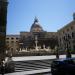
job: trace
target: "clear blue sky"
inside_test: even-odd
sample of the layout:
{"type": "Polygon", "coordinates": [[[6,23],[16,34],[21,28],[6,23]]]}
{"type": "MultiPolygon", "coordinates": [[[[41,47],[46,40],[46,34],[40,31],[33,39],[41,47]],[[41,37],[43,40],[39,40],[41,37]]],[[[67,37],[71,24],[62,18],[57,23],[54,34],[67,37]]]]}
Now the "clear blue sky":
{"type": "Polygon", "coordinates": [[[30,28],[34,20],[35,16],[37,16],[39,20],[40,25],[42,26],[44,30],[50,32],[54,32],[58,30],[68,23],[72,21],[73,19],[73,12],[75,12],[75,0],[9,0],[8,10],[7,19],[7,34],[19,34],[21,30],[22,31],[30,31],[30,28]]]}

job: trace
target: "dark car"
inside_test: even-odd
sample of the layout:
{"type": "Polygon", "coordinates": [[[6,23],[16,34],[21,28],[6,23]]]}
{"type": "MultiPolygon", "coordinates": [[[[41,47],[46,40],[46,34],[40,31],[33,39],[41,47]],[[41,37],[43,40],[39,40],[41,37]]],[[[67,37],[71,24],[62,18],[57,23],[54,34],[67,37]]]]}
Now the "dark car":
{"type": "Polygon", "coordinates": [[[52,75],[75,75],[75,58],[65,58],[67,59],[62,59],[54,60],[51,65],[51,71],[52,75]]]}

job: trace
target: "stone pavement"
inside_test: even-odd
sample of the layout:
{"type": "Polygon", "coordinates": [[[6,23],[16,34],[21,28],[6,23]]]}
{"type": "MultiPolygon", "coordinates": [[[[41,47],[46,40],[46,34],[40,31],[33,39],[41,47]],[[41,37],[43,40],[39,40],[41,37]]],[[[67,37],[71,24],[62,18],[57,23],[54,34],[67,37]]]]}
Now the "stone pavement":
{"type": "MultiPolygon", "coordinates": [[[[31,56],[27,57],[14,57],[12,58],[15,64],[15,72],[14,73],[4,74],[7,75],[27,75],[31,74],[34,75],[32,74],[37,75],[34,73],[38,73],[49,72],[51,71],[50,66],[51,60],[56,58],[55,55],[51,55],[49,56],[33,56],[29,57],[31,56]]],[[[60,58],[64,58],[67,56],[64,55],[60,55],[60,58]]],[[[49,74],[42,74],[45,75],[51,75],[51,73],[49,74]]],[[[75,57],[75,53],[74,55],[71,56],[74,57],[75,57]]]]}
{"type": "Polygon", "coordinates": [[[52,61],[53,60],[49,60],[47,59],[45,60],[36,60],[24,61],[14,61],[15,67],[15,72],[30,71],[35,70],[47,69],[50,69],[51,65],[50,65],[52,61]]]}
{"type": "MultiPolygon", "coordinates": [[[[52,70],[50,69],[42,69],[40,70],[36,70],[28,71],[18,72],[6,74],[4,75],[26,75],[39,73],[50,72],[52,70]]],[[[45,73],[45,75],[46,75],[46,74],[45,73]]],[[[50,74],[49,73],[49,75],[50,75],[50,74]]]]}

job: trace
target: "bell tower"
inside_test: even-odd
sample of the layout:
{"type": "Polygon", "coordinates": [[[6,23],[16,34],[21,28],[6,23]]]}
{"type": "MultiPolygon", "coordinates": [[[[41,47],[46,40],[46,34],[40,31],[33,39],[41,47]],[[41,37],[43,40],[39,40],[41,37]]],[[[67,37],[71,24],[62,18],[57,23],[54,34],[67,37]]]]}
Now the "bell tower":
{"type": "Polygon", "coordinates": [[[5,53],[5,45],[6,47],[5,43],[6,35],[6,31],[7,19],[7,12],[8,0],[0,0],[0,60],[2,60],[5,56],[4,57],[5,53]]]}

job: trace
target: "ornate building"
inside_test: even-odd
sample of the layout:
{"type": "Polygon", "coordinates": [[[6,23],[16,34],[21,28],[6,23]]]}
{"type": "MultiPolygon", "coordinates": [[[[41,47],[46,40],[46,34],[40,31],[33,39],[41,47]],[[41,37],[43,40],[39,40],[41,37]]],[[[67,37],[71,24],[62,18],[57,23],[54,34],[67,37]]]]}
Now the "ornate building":
{"type": "Polygon", "coordinates": [[[57,34],[58,32],[58,39],[59,45],[59,49],[62,51],[68,50],[73,51],[75,52],[75,12],[73,15],[73,21],[72,21],[59,30],[58,30],[57,34]]]}
{"type": "Polygon", "coordinates": [[[5,41],[6,37],[5,39],[6,35],[6,30],[7,18],[7,9],[8,1],[6,0],[0,0],[0,58],[1,56],[0,60],[4,54],[5,50],[5,41]]]}
{"type": "Polygon", "coordinates": [[[52,48],[50,49],[56,48],[54,47],[58,44],[57,39],[57,33],[55,32],[50,32],[44,31],[40,24],[39,23],[38,19],[35,17],[34,21],[31,27],[30,32],[20,32],[20,46],[23,50],[23,48],[26,49],[26,48],[29,49],[33,49],[37,50],[40,49],[38,50],[45,48],[43,47],[48,48],[52,48]]]}
{"type": "MultiPolygon", "coordinates": [[[[17,44],[13,45],[12,46],[11,50],[15,50],[13,51],[20,50],[25,50],[32,51],[33,50],[34,51],[47,50],[45,49],[49,50],[53,49],[53,51],[56,47],[57,45],[60,51],[70,50],[74,51],[75,49],[75,14],[73,14],[73,21],[69,23],[62,28],[60,29],[56,32],[50,32],[44,31],[39,22],[37,18],[35,18],[33,24],[31,25],[30,32],[27,32],[23,31],[25,32],[20,32],[20,35],[16,36],[17,35],[11,36],[12,35],[7,35],[7,38],[11,38],[14,37],[14,38],[18,37],[18,39],[19,40],[14,40],[14,44],[15,42],[16,41],[18,42],[18,46],[15,45],[17,44]]],[[[10,41],[10,39],[6,39],[6,43],[8,43],[8,41],[12,42],[12,38],[10,41]]],[[[11,45],[11,43],[8,44],[11,45]]]]}

